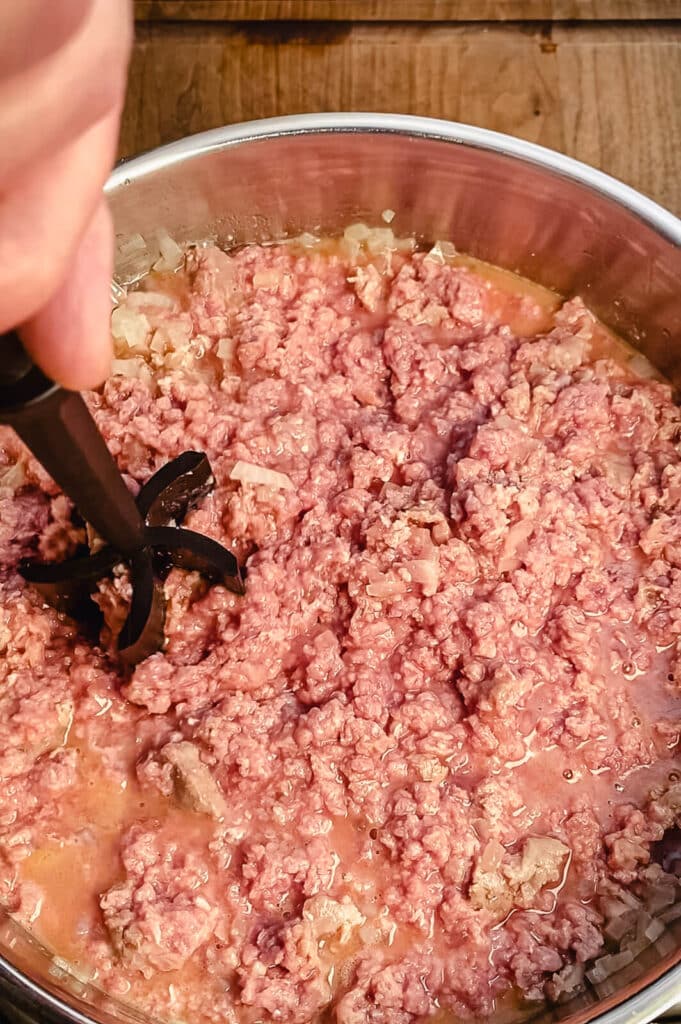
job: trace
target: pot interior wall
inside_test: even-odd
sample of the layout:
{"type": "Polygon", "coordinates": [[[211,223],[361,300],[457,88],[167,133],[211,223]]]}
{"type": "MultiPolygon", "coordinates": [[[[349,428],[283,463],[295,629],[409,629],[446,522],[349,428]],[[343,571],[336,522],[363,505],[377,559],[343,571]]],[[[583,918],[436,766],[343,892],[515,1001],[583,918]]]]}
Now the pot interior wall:
{"type": "Polygon", "coordinates": [[[145,173],[131,172],[130,185],[124,184],[110,194],[118,235],[118,275],[125,282],[145,268],[139,253],[125,248],[131,235],[139,233],[151,243],[159,227],[181,242],[213,238],[228,246],[256,240],[270,240],[308,230],[336,234],[356,219],[381,226],[381,212],[389,208],[397,213],[391,225],[397,234],[417,237],[425,243],[441,238],[451,240],[462,251],[519,272],[568,296],[579,294],[601,318],[639,348],[675,383],[681,383],[681,349],[671,342],[681,334],[681,250],[629,210],[587,186],[526,160],[444,139],[402,133],[343,130],[286,134],[218,146],[145,173]]]}

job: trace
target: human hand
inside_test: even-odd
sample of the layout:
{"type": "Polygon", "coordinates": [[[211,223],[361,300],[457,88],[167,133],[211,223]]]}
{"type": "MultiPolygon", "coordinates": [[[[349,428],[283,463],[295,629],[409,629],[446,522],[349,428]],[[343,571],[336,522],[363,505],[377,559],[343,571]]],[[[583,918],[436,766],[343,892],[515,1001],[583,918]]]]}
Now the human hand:
{"type": "Polygon", "coordinates": [[[110,320],[110,286],[113,256],[113,227],[101,191],[114,161],[132,34],[131,0],[21,0],[17,3],[0,3],[0,285],[0,333],[19,325],[25,346],[42,371],[65,386],[76,389],[95,386],[107,376],[111,359],[110,320]]]}

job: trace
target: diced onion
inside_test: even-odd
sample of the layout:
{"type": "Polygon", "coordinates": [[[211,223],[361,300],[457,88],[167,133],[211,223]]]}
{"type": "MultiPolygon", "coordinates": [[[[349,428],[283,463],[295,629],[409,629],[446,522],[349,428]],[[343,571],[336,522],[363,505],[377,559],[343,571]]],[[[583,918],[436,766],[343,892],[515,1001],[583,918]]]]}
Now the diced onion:
{"type": "Polygon", "coordinates": [[[423,559],[416,559],[409,562],[405,563],[405,567],[409,573],[414,582],[421,584],[425,596],[431,596],[436,593],[439,583],[439,565],[437,560],[423,559]]]}
{"type": "Polygon", "coordinates": [[[147,245],[141,234],[137,233],[132,235],[119,245],[119,252],[121,256],[128,256],[143,253],[147,251],[147,245]]]}
{"type": "Polygon", "coordinates": [[[366,244],[368,249],[371,253],[376,254],[394,249],[395,237],[391,228],[374,228],[370,233],[366,240],[366,244]]]}
{"type": "Polygon", "coordinates": [[[53,976],[59,977],[62,973],[70,976],[80,983],[85,984],[92,980],[94,973],[91,969],[81,967],[58,956],[53,956],[50,972],[53,976]]]}
{"type": "Polygon", "coordinates": [[[634,953],[630,950],[623,950],[617,953],[608,954],[595,961],[591,968],[587,970],[586,975],[590,982],[596,985],[605,980],[629,964],[633,962],[634,958],[634,953]]]}
{"type": "Polygon", "coordinates": [[[341,901],[334,900],[325,895],[320,893],[306,900],[302,911],[304,919],[309,921],[317,939],[325,938],[340,932],[340,943],[346,943],[349,939],[353,930],[365,924],[366,919],[353,902],[348,899],[341,901]]]}
{"type": "Polygon", "coordinates": [[[136,358],[120,359],[113,359],[111,363],[111,371],[112,375],[138,379],[146,381],[150,381],[152,376],[148,365],[141,357],[136,358]]]}
{"type": "Polygon", "coordinates": [[[617,915],[611,919],[605,928],[605,934],[616,942],[619,942],[633,927],[636,921],[636,911],[625,908],[625,912],[617,915]]]}
{"type": "Polygon", "coordinates": [[[645,949],[651,945],[651,940],[649,940],[644,936],[639,939],[631,939],[622,945],[621,950],[625,949],[633,954],[634,958],[638,956],[645,949]]]}
{"type": "Polygon", "coordinates": [[[644,356],[640,353],[635,353],[629,360],[629,368],[637,375],[642,378],[649,379],[655,379],[659,378],[660,374],[651,362],[644,356]]]}
{"type": "Polygon", "coordinates": [[[235,349],[235,340],[229,337],[220,338],[216,350],[217,357],[224,362],[231,362],[235,349]]]}
{"type": "Polygon", "coordinates": [[[381,600],[390,599],[404,594],[406,590],[406,585],[403,581],[393,578],[385,577],[368,584],[366,590],[368,596],[381,600]]]}
{"type": "Polygon", "coordinates": [[[643,911],[638,916],[636,920],[636,935],[638,939],[644,936],[647,929],[652,923],[653,919],[647,912],[643,911]]]}
{"type": "Polygon", "coordinates": [[[0,488],[7,489],[14,491],[21,487],[24,483],[26,478],[26,468],[24,463],[20,461],[0,471],[0,488]]]}
{"type": "MultiPolygon", "coordinates": [[[[344,249],[351,259],[355,259],[363,247],[372,255],[384,254],[388,260],[394,251],[411,251],[416,248],[415,238],[397,238],[391,228],[373,228],[364,223],[355,223],[345,229],[343,237],[344,249]]],[[[382,215],[384,222],[389,224],[395,216],[394,210],[385,210],[382,215]]]]}
{"type": "Polygon", "coordinates": [[[268,271],[256,272],[253,276],[253,285],[256,289],[263,288],[267,289],[276,288],[279,282],[279,275],[276,270],[266,270],[268,271]]]}
{"type": "Polygon", "coordinates": [[[653,919],[646,928],[644,934],[649,941],[651,943],[657,940],[665,930],[664,923],[658,919],[653,919]]]}
{"type": "Polygon", "coordinates": [[[660,920],[666,923],[670,923],[680,918],[681,918],[681,902],[677,902],[671,907],[660,915],[660,920]]]}
{"type": "Polygon", "coordinates": [[[677,941],[671,931],[666,929],[654,942],[655,949],[661,956],[665,956],[677,949],[677,941]]]}
{"type": "Polygon", "coordinates": [[[491,839],[486,844],[482,852],[479,862],[479,867],[486,872],[496,871],[501,864],[504,856],[505,850],[501,843],[495,839],[491,839]]]}
{"type": "Polygon", "coordinates": [[[535,524],[533,520],[528,517],[517,522],[507,531],[499,563],[499,570],[503,572],[512,570],[520,566],[522,560],[518,553],[521,548],[534,530],[535,524]]]}
{"type": "Polygon", "coordinates": [[[113,306],[119,305],[126,299],[126,290],[119,283],[112,279],[110,286],[111,301],[113,306]]]}
{"type": "Polygon", "coordinates": [[[294,484],[286,474],[244,461],[239,460],[235,464],[230,474],[230,479],[245,483],[260,485],[280,490],[294,490],[294,484]]]}
{"type": "Polygon", "coordinates": [[[174,309],[176,304],[174,299],[170,296],[161,292],[140,290],[138,291],[131,291],[127,296],[126,303],[127,309],[138,310],[151,310],[174,309]]]}
{"type": "Polygon", "coordinates": [[[150,330],[150,322],[143,313],[136,312],[128,308],[127,304],[114,310],[111,319],[111,327],[114,338],[125,341],[128,347],[133,350],[144,350],[150,330]]]}
{"type": "Polygon", "coordinates": [[[373,922],[367,923],[359,928],[358,935],[364,945],[368,946],[378,944],[384,941],[384,930],[379,924],[373,922]]]}
{"type": "Polygon", "coordinates": [[[157,242],[160,253],[160,258],[154,265],[154,269],[160,271],[174,271],[182,264],[182,249],[174,239],[164,230],[160,230],[157,234],[157,242]]]}
{"type": "Polygon", "coordinates": [[[669,884],[665,885],[659,884],[651,887],[646,899],[646,907],[649,913],[654,915],[674,904],[676,892],[676,888],[674,884],[669,884]]]}
{"type": "Polygon", "coordinates": [[[620,917],[631,909],[629,905],[617,899],[608,897],[603,897],[600,902],[602,911],[608,921],[620,917]]]}
{"type": "Polygon", "coordinates": [[[371,233],[371,229],[364,223],[356,223],[347,227],[344,232],[344,237],[347,241],[356,242],[361,242],[366,240],[371,233]]]}
{"type": "Polygon", "coordinates": [[[642,905],[641,901],[631,892],[624,889],[618,892],[618,899],[625,903],[629,907],[633,909],[640,909],[642,905]]]}
{"type": "Polygon", "coordinates": [[[292,241],[294,241],[306,248],[311,248],[318,244],[320,240],[320,238],[312,233],[308,232],[304,232],[292,241]]]}
{"type": "Polygon", "coordinates": [[[427,254],[426,258],[443,264],[449,260],[453,259],[457,255],[457,251],[452,242],[442,240],[438,240],[427,254]]]}

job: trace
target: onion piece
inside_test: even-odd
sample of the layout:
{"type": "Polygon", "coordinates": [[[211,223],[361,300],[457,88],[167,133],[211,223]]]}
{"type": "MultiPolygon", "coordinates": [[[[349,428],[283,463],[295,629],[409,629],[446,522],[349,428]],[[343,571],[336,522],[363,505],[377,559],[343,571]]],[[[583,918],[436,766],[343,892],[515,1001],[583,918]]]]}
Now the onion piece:
{"type": "Polygon", "coordinates": [[[629,950],[625,950],[612,954],[608,954],[596,960],[590,969],[586,971],[586,975],[590,982],[596,985],[605,980],[629,964],[633,962],[634,958],[633,952],[629,950]]]}
{"type": "Polygon", "coordinates": [[[624,903],[629,907],[637,910],[642,908],[642,902],[631,892],[624,889],[618,890],[618,899],[624,903]]]}
{"type": "Polygon", "coordinates": [[[665,924],[670,923],[680,918],[681,918],[681,902],[678,902],[658,916],[665,924]]]}
{"type": "Polygon", "coordinates": [[[646,897],[646,910],[652,915],[656,915],[661,911],[673,905],[675,901],[676,892],[676,888],[674,884],[666,885],[652,885],[646,897]]]}
{"type": "Polygon", "coordinates": [[[135,233],[119,244],[119,252],[121,256],[127,256],[142,253],[146,253],[148,249],[146,242],[141,234],[135,233]]]}
{"type": "Polygon", "coordinates": [[[233,359],[236,347],[236,343],[234,339],[230,337],[222,337],[218,343],[216,351],[217,357],[224,362],[231,362],[233,359]]]}
{"type": "Polygon", "coordinates": [[[499,572],[505,572],[518,568],[522,563],[521,552],[525,543],[535,529],[535,522],[528,516],[520,520],[510,527],[506,533],[499,561],[499,572]]]}
{"type": "Polygon", "coordinates": [[[23,461],[18,461],[14,464],[0,470],[0,488],[4,489],[8,489],[14,492],[24,484],[26,479],[26,465],[23,461]]]}
{"type": "Polygon", "coordinates": [[[145,315],[128,308],[127,304],[118,307],[113,311],[111,319],[111,328],[114,338],[124,341],[131,350],[138,350],[145,351],[147,339],[151,329],[149,321],[145,315]]]}
{"type": "Polygon", "coordinates": [[[442,240],[437,240],[433,246],[426,255],[426,259],[443,264],[452,259],[457,255],[457,251],[453,243],[442,240]]]}
{"type": "Polygon", "coordinates": [[[92,969],[88,968],[83,968],[61,957],[55,955],[52,959],[52,963],[48,973],[57,978],[62,978],[65,974],[81,984],[86,984],[93,980],[96,972],[92,969]]]}
{"type": "Polygon", "coordinates": [[[123,287],[116,281],[112,279],[110,285],[111,302],[113,307],[117,306],[124,302],[127,294],[126,289],[123,287]]]}
{"type": "Polygon", "coordinates": [[[657,951],[661,956],[665,956],[677,949],[677,940],[669,929],[665,929],[664,931],[653,943],[657,951]]]}
{"type": "Polygon", "coordinates": [[[126,303],[127,309],[142,310],[151,310],[174,309],[176,305],[175,299],[163,292],[140,290],[128,292],[126,303]]]}
{"type": "Polygon", "coordinates": [[[230,473],[230,479],[245,483],[264,486],[280,490],[293,490],[294,486],[289,476],[283,473],[244,461],[238,460],[230,473]]]}
{"type": "Polygon", "coordinates": [[[154,269],[158,271],[176,271],[182,263],[183,255],[182,249],[178,244],[165,230],[162,229],[157,232],[157,243],[161,257],[154,264],[154,269]]]}
{"type": "Polygon", "coordinates": [[[662,934],[665,930],[664,923],[658,919],[653,919],[646,928],[644,934],[650,943],[655,942],[662,934]]]}
{"type": "Polygon", "coordinates": [[[343,236],[345,240],[353,242],[361,242],[366,240],[371,233],[371,229],[364,223],[355,223],[346,228],[343,236]]]}
{"type": "Polygon", "coordinates": [[[354,929],[365,924],[366,918],[358,909],[356,905],[347,897],[341,901],[334,900],[325,895],[320,893],[306,900],[302,912],[303,918],[309,921],[316,939],[323,939],[341,932],[339,938],[342,945],[348,942],[354,929]]]}
{"type": "Polygon", "coordinates": [[[373,254],[394,250],[395,246],[395,237],[391,228],[373,228],[366,240],[366,244],[369,251],[373,254]]]}
{"type": "Polygon", "coordinates": [[[645,379],[660,379],[660,373],[648,359],[641,353],[636,353],[630,357],[628,364],[630,370],[638,376],[645,379]]]}
{"type": "Polygon", "coordinates": [[[141,357],[135,357],[124,359],[113,359],[111,363],[111,375],[139,379],[147,382],[151,381],[152,375],[148,365],[141,357]]]}
{"type": "Polygon", "coordinates": [[[387,577],[377,579],[366,586],[366,592],[368,596],[380,600],[390,599],[400,596],[406,592],[406,584],[402,581],[398,579],[387,577]]]}
{"type": "Polygon", "coordinates": [[[632,909],[630,905],[618,899],[611,897],[602,897],[600,901],[600,907],[605,917],[608,921],[620,917],[632,909]]]}
{"type": "Polygon", "coordinates": [[[624,913],[619,914],[611,919],[604,930],[605,934],[617,943],[630,931],[634,928],[637,920],[637,911],[630,909],[625,909],[624,913]]]}
{"type": "Polygon", "coordinates": [[[256,272],[253,276],[253,286],[257,289],[272,289],[276,290],[279,284],[280,276],[276,270],[272,269],[260,272],[256,272]]]}
{"type": "Polygon", "coordinates": [[[440,575],[439,570],[439,564],[437,559],[416,559],[405,563],[405,567],[409,573],[413,582],[420,584],[422,587],[424,596],[433,596],[436,592],[438,588],[440,575]]]}

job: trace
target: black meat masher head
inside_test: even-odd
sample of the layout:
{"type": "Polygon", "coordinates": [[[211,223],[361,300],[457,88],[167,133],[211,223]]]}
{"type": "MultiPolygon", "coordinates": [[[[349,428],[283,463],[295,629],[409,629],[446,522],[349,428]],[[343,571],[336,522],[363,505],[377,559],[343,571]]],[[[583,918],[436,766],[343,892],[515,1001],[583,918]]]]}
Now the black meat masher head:
{"type": "Polygon", "coordinates": [[[101,622],[101,613],[92,598],[98,581],[124,563],[128,567],[132,593],[128,615],[118,638],[118,651],[123,661],[132,666],[161,648],[164,642],[165,603],[162,582],[172,565],[195,571],[239,594],[244,594],[243,574],[234,555],[217,541],[178,525],[191,507],[209,492],[215,481],[206,455],[188,450],[155,473],[134,499],[80,394],[60,388],[33,365],[15,331],[0,337],[0,422],[11,425],[86,520],[104,540],[105,546],[94,554],[83,554],[59,563],[21,562],[20,573],[39,590],[47,601],[90,627],[101,622]]]}

